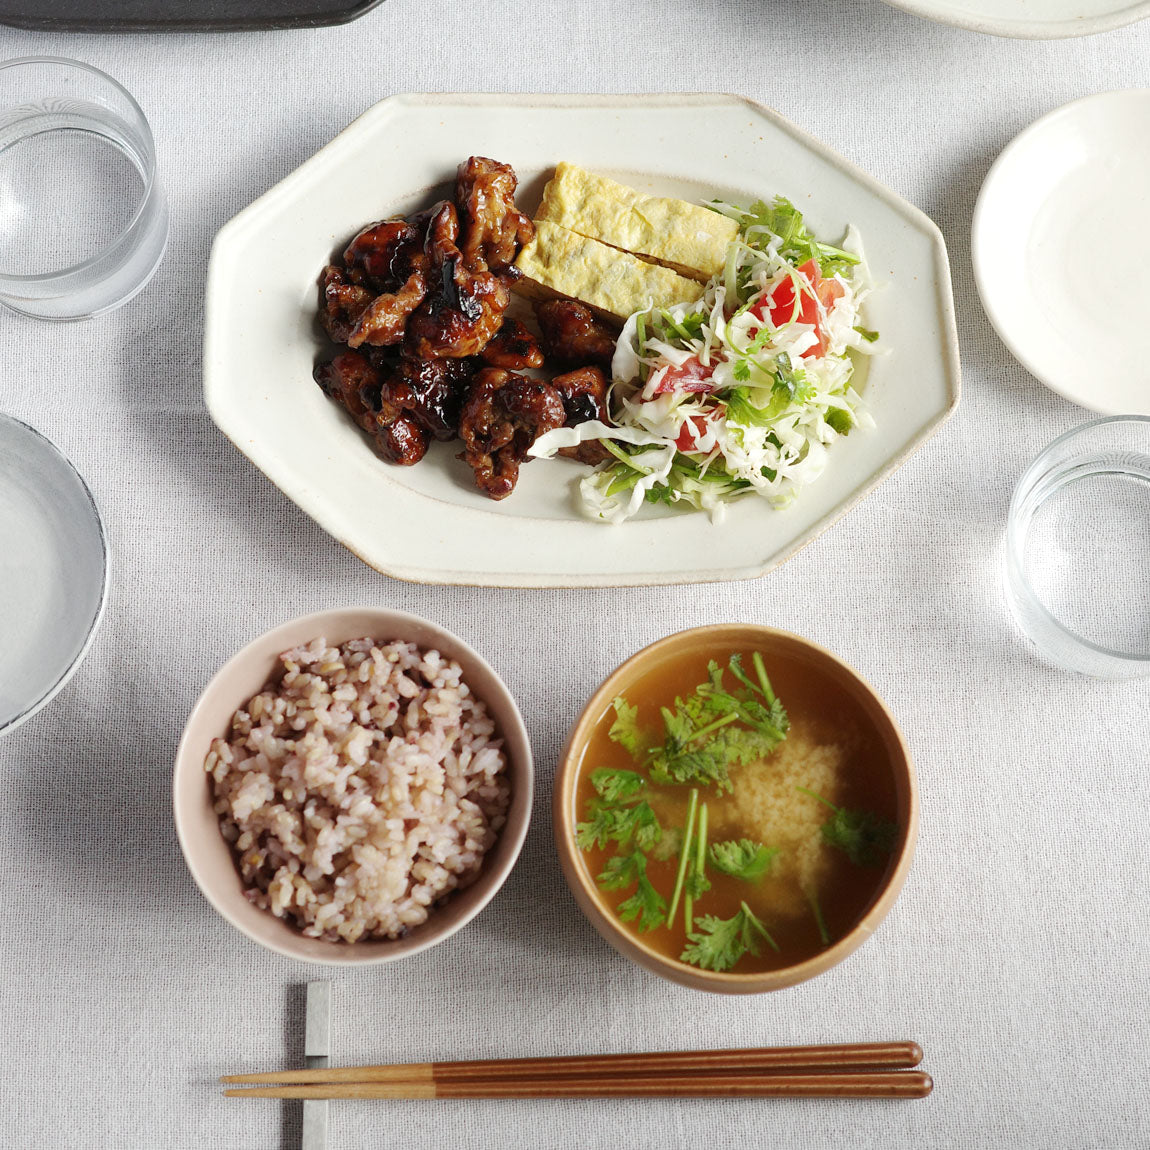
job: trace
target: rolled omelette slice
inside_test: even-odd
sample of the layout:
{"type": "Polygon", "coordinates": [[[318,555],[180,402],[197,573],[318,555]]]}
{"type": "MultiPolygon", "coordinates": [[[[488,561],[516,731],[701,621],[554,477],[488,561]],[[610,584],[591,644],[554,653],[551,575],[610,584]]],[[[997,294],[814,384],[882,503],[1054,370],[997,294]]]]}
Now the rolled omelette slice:
{"type": "Polygon", "coordinates": [[[560,162],[546,188],[536,221],[544,220],[627,252],[635,253],[687,276],[704,281],[723,270],[729,243],[738,235],[735,221],[708,209],[677,199],[651,196],[567,162],[560,162]]]}
{"type": "Polygon", "coordinates": [[[703,294],[703,284],[542,219],[536,222],[536,236],[522,250],[516,262],[524,277],[516,286],[516,291],[533,298],[569,297],[584,303],[601,315],[623,323],[633,313],[651,306],[664,307],[697,301],[703,294]]]}

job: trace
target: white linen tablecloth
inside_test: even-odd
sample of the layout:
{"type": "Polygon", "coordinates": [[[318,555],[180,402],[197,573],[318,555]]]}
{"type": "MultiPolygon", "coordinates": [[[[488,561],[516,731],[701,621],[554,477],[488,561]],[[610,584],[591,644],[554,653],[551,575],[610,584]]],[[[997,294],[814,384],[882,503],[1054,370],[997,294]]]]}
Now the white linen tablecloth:
{"type": "Polygon", "coordinates": [[[984,319],[970,274],[968,228],[978,188],[995,155],[1025,124],[1066,101],[1104,89],[1150,86],[1150,23],[1075,42],[1010,42],[931,24],[867,0],[589,0],[576,4],[390,0],[358,22],[327,30],[219,35],[69,35],[0,30],[0,56],[76,56],[113,74],[137,97],[151,121],[172,213],[172,244],[155,281],[133,304],[95,321],[60,326],[0,315],[0,409],[36,425],[70,455],[96,492],[114,547],[114,579],[107,617],[87,663],[54,704],[0,743],[0,1046],[5,1056],[0,1142],[4,1147],[236,1150],[298,1145],[298,1106],[223,1100],[215,1076],[302,1060],[302,983],[321,976],[334,980],[336,1062],[354,1062],[917,1038],[936,1091],[918,1102],[708,1102],[343,1103],[333,1110],[331,1148],[678,1147],[1135,1147],[1150,1143],[1147,908],[1150,684],[1089,682],[1042,666],[1011,626],[998,573],[1011,485],[1037,450],[1088,415],[1043,389],[1013,361],[984,319]],[[768,103],[932,215],[946,234],[952,260],[966,392],[958,413],[929,444],[844,521],[763,580],[701,587],[533,592],[422,587],[394,582],[367,569],[290,503],[214,429],[200,398],[201,291],[214,232],[382,96],[415,91],[734,91],[768,103]],[[921,840],[907,888],[876,937],[844,964],[811,983],[773,995],[732,1000],[679,989],[643,972],[602,943],[569,897],[553,852],[548,802],[555,759],[567,728],[598,680],[638,647],[681,627],[725,620],[763,621],[813,637],[861,669],[892,706],[917,759],[923,804],[921,840]],[[354,602],[395,605],[453,629],[491,659],[523,707],[538,760],[536,815],[520,862],[502,893],[474,923],[437,949],[392,966],[346,972],[298,965],[265,952],[224,924],[195,889],[176,847],[169,804],[170,768],[183,720],[204,682],[228,655],[268,626],[305,611],[354,602]]]}

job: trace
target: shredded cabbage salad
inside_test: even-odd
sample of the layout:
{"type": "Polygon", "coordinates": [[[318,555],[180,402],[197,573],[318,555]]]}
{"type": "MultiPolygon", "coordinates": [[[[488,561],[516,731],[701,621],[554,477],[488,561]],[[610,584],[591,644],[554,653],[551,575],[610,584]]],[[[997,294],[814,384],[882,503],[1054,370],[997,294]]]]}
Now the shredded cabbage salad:
{"type": "Polygon", "coordinates": [[[704,509],[717,519],[726,501],[755,492],[777,507],[784,506],[825,467],[828,445],[854,428],[873,425],[851,383],[854,365],[849,352],[873,353],[878,335],[860,325],[860,306],[872,287],[856,233],[850,228],[840,248],[819,242],[806,230],[801,213],[784,198],[742,209],[719,201],[708,206],[738,221],[739,235],[729,246],[724,270],[708,283],[701,301],[665,309],[650,308],[630,316],[619,338],[613,362],[610,401],[612,427],[595,420],[551,431],[535,442],[530,454],[548,458],[561,448],[599,439],[612,457],[579,483],[584,511],[603,522],[620,523],[636,514],[645,502],[704,509]]]}

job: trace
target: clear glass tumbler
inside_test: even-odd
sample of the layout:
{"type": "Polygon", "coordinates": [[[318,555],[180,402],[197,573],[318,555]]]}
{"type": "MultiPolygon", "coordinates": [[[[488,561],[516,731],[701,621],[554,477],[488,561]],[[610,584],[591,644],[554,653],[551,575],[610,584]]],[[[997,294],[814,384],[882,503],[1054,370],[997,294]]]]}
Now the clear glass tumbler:
{"type": "Polygon", "coordinates": [[[1010,606],[1022,631],[1032,640],[1043,658],[1057,667],[1101,678],[1127,678],[1150,674],[1150,416],[1120,416],[1094,420],[1059,437],[1038,456],[1019,481],[1008,514],[1004,577],[1010,606]]]}
{"type": "Polygon", "coordinates": [[[0,63],[0,301],[17,312],[40,318],[64,320],[91,317],[124,304],[146,286],[163,257],[168,235],[168,209],[156,175],[154,143],[148,123],[133,97],[115,80],[89,65],[61,58],[29,57],[0,63]]]}

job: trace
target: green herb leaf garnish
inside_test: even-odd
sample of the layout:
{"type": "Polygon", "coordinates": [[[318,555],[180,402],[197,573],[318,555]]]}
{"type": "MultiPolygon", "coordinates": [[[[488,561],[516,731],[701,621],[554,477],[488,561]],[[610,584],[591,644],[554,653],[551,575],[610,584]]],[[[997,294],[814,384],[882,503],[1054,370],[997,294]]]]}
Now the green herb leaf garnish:
{"type": "Polygon", "coordinates": [[[638,930],[645,932],[661,926],[666,920],[666,902],[643,873],[639,876],[636,893],[618,906],[617,910],[620,917],[625,921],[638,921],[638,930]]]}
{"type": "Polygon", "coordinates": [[[831,407],[826,411],[825,421],[838,435],[847,435],[854,425],[854,419],[850,412],[842,408],[831,407]]]}
{"type": "Polygon", "coordinates": [[[636,797],[646,788],[646,781],[642,775],[637,772],[623,769],[601,768],[592,772],[590,777],[593,787],[602,798],[614,802],[636,797]]]}
{"type": "Polygon", "coordinates": [[[724,671],[713,660],[709,665],[709,679],[686,700],[676,699],[674,709],[661,708],[665,733],[663,744],[649,752],[649,772],[655,782],[714,786],[720,791],[731,788],[729,767],[758,761],[768,756],[784,738],[789,724],[782,704],[774,695],[762,666],[761,656],[756,655],[757,685],[742,670],[740,656],[733,655],[727,667],[742,686],[728,690],[724,683],[724,671]]]}
{"type": "Polygon", "coordinates": [[[777,195],[769,204],[764,201],[754,202],[739,223],[748,245],[766,247],[771,235],[779,237],[779,254],[797,265],[811,258],[817,262],[822,275],[829,276],[860,263],[859,257],[841,248],[819,242],[805,226],[802,214],[792,203],[783,197],[777,195]]]}
{"type": "Polygon", "coordinates": [[[779,852],[778,848],[769,848],[760,843],[745,839],[715,843],[710,849],[710,861],[715,868],[725,874],[750,882],[756,882],[766,874],[779,852]]]}
{"type": "Polygon", "coordinates": [[[624,697],[617,697],[613,702],[616,718],[608,733],[610,739],[620,745],[635,758],[639,755],[643,746],[643,739],[637,725],[637,707],[628,705],[624,697]]]}
{"type": "Polygon", "coordinates": [[[607,890],[622,890],[636,882],[646,872],[646,858],[641,851],[637,850],[629,854],[614,856],[607,860],[604,871],[596,878],[599,884],[607,890]]]}
{"type": "Polygon", "coordinates": [[[625,847],[633,841],[641,850],[648,850],[657,845],[662,834],[662,830],[654,811],[645,800],[632,806],[602,800],[592,803],[589,820],[576,824],[576,840],[581,850],[588,850],[594,847],[604,847],[608,841],[614,841],[625,847]]]}
{"type": "Polygon", "coordinates": [[[604,870],[596,880],[607,890],[622,890],[636,883],[636,891],[631,897],[619,904],[617,911],[624,922],[637,920],[640,931],[649,931],[662,925],[666,920],[666,903],[646,876],[647,858],[640,849],[625,855],[616,855],[606,862],[604,870]]]}
{"type": "Polygon", "coordinates": [[[760,954],[760,942],[764,940],[777,952],[779,948],[763,924],[744,901],[735,915],[728,919],[720,919],[714,916],[702,916],[696,923],[698,929],[688,934],[688,944],[680,956],[681,961],[709,970],[724,971],[732,969],[745,953],[760,954]]]}
{"type": "Polygon", "coordinates": [[[898,837],[899,829],[897,824],[866,810],[850,810],[839,808],[831,820],[822,827],[823,838],[830,845],[845,852],[854,864],[864,866],[876,866],[881,864],[890,853],[898,837]]]}
{"type": "Polygon", "coordinates": [[[799,791],[822,803],[834,812],[833,817],[821,827],[822,838],[829,845],[844,852],[855,865],[871,867],[882,864],[893,849],[899,834],[899,825],[869,810],[841,808],[806,787],[796,787],[799,791]]]}

